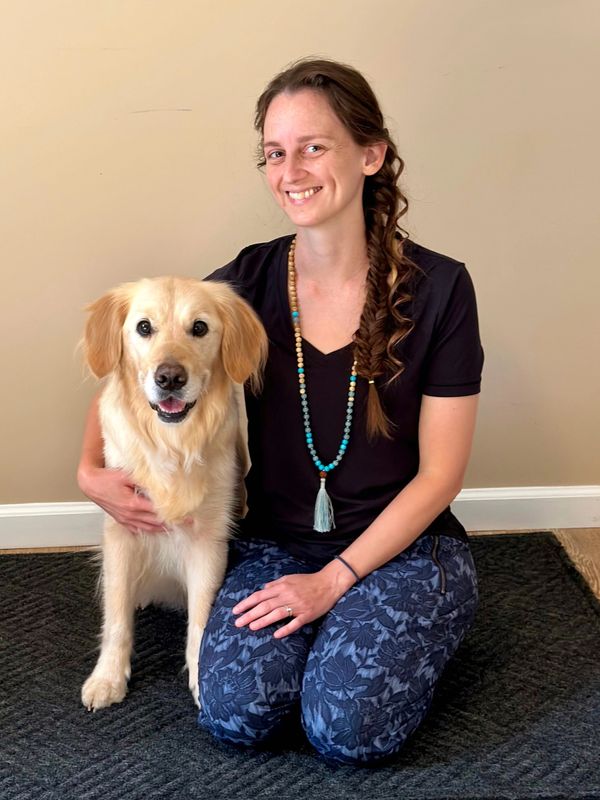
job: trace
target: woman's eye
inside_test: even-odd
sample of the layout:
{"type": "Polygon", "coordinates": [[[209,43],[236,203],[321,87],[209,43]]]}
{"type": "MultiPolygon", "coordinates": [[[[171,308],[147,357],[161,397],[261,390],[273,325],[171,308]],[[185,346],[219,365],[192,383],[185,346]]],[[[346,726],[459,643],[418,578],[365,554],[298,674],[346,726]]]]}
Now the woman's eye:
{"type": "Polygon", "coordinates": [[[139,335],[143,337],[148,337],[151,335],[152,331],[151,323],[146,319],[142,319],[144,320],[139,321],[136,327],[136,330],[139,335]]]}
{"type": "Polygon", "coordinates": [[[208,325],[204,321],[200,320],[196,320],[193,325],[192,331],[192,335],[196,337],[201,337],[205,335],[208,331],[208,325]]]}
{"type": "Polygon", "coordinates": [[[272,161],[277,160],[283,157],[283,151],[277,150],[273,151],[270,151],[266,156],[267,161],[272,161]]]}
{"type": "Polygon", "coordinates": [[[319,152],[322,150],[321,146],[312,144],[307,146],[306,151],[310,154],[314,154],[319,152]]]}

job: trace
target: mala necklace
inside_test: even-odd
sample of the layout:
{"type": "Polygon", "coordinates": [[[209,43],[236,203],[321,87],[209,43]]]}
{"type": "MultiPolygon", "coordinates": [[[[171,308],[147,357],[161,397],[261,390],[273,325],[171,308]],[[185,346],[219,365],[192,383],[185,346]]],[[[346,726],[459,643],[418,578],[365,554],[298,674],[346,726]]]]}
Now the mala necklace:
{"type": "Polygon", "coordinates": [[[343,434],[339,449],[335,459],[328,464],[323,464],[315,449],[311,427],[306,385],[299,312],[298,307],[296,287],[295,252],[296,238],[291,243],[288,258],[288,290],[292,321],[294,332],[300,397],[301,401],[307,447],[314,463],[319,471],[320,485],[315,504],[313,529],[319,532],[326,533],[335,527],[333,508],[330,498],[326,491],[325,484],[328,473],[338,466],[348,446],[350,435],[357,377],[356,368],[356,361],[353,361],[349,383],[345,421],[343,434]]]}

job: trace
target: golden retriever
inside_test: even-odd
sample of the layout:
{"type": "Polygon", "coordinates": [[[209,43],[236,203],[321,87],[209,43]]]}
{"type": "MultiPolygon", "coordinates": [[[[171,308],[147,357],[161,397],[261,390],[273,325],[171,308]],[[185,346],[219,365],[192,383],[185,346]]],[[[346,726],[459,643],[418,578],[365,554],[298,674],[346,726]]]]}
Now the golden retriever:
{"type": "Polygon", "coordinates": [[[83,340],[86,363],[97,378],[108,376],[99,401],[106,467],[127,470],[138,489],[149,497],[165,525],[165,533],[132,533],[107,515],[105,522],[102,555],[103,624],[99,660],[82,688],[82,701],[87,710],[95,710],[123,700],[129,679],[135,608],[154,602],[187,606],[188,618],[186,657],[190,689],[198,705],[198,657],[201,638],[215,594],[223,578],[227,556],[227,542],[239,487],[248,464],[240,418],[243,408],[242,384],[249,379],[257,388],[267,352],[267,337],[255,312],[226,284],[165,276],[122,285],[91,304],[83,340]]]}

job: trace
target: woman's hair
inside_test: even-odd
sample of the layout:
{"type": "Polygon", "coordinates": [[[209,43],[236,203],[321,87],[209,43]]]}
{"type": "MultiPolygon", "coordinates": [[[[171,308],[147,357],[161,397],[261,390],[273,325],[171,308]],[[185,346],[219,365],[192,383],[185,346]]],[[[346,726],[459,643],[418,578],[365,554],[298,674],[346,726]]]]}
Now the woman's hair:
{"type": "Polygon", "coordinates": [[[274,77],[256,102],[255,127],[261,138],[258,150],[258,165],[265,166],[262,139],[266,114],[271,101],[282,92],[295,92],[308,88],[322,93],[357,145],[364,146],[383,141],[387,146],[385,160],[377,173],[365,178],[363,200],[369,264],[366,299],[358,329],[353,338],[358,374],[370,381],[367,411],[367,432],[370,439],[379,434],[391,439],[391,423],[383,412],[374,380],[389,375],[385,385],[397,379],[406,367],[394,354],[394,346],[407,337],[414,327],[414,322],[402,314],[400,307],[413,299],[412,290],[413,283],[421,269],[404,254],[403,242],[409,235],[398,226],[398,219],[407,212],[408,202],[396,183],[405,166],[387,129],[377,99],[364,77],[351,66],[324,59],[301,59],[274,77]]]}

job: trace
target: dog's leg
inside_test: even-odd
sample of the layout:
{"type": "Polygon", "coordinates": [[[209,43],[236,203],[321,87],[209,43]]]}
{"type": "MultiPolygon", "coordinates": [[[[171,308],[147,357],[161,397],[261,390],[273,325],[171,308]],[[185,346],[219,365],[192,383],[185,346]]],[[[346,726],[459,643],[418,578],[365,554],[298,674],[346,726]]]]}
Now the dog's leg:
{"type": "Polygon", "coordinates": [[[227,561],[227,541],[207,541],[199,550],[191,548],[186,563],[188,622],[186,653],[186,664],[189,675],[189,687],[196,705],[200,707],[198,673],[200,645],[205,626],[216,594],[223,580],[227,561]]]}
{"type": "Polygon", "coordinates": [[[124,529],[110,518],[106,521],[103,551],[103,568],[102,572],[104,619],[100,654],[96,666],[82,688],[82,701],[88,710],[96,710],[122,701],[125,696],[131,671],[130,661],[133,642],[133,626],[135,607],[135,583],[140,567],[140,557],[135,535],[124,529]]]}

